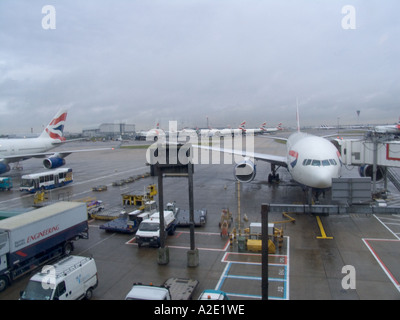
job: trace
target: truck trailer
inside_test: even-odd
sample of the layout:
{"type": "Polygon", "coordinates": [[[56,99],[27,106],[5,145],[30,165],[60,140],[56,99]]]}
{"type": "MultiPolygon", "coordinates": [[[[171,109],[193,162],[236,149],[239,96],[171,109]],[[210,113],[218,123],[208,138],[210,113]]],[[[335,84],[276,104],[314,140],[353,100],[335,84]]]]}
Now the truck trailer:
{"type": "Polygon", "coordinates": [[[5,290],[14,280],[53,259],[65,255],[69,255],[73,249],[73,241],[81,238],[88,239],[88,225],[86,204],[78,202],[57,202],[57,203],[31,211],[0,221],[0,292],[5,290]]]}

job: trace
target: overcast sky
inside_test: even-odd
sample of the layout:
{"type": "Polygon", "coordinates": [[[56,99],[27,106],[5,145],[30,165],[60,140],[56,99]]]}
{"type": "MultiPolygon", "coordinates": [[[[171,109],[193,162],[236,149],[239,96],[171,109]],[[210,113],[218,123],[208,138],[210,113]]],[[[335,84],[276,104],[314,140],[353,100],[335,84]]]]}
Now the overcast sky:
{"type": "Polygon", "coordinates": [[[396,0],[270,0],[83,0],[44,1],[30,0],[0,0],[0,133],[38,132],[62,106],[69,109],[66,130],[74,132],[106,122],[123,122],[136,124],[137,129],[152,128],[157,121],[166,129],[170,120],[177,120],[179,125],[205,127],[207,116],[212,126],[238,125],[245,119],[248,127],[256,127],[266,120],[270,127],[280,122],[289,126],[295,124],[296,98],[299,102],[301,125],[349,123],[395,123],[400,115],[400,18],[400,1],[396,0]],[[41,11],[46,4],[55,8],[55,29],[43,29],[42,20],[49,22],[49,15],[41,11]],[[355,10],[355,20],[341,9],[350,4],[355,10]],[[343,23],[352,26],[356,29],[343,29],[343,23]],[[358,120],[356,110],[361,113],[358,120]]]}

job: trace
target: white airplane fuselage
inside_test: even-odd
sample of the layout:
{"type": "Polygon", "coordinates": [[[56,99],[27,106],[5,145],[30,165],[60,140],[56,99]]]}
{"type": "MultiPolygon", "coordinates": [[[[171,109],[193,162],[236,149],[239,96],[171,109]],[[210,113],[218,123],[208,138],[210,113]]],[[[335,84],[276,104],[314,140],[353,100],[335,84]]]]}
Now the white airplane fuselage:
{"type": "Polygon", "coordinates": [[[58,145],[54,145],[54,140],[49,138],[50,139],[44,138],[30,138],[26,139],[0,139],[0,158],[8,156],[29,154],[40,153],[48,151],[56,147],[58,145]]]}
{"type": "Polygon", "coordinates": [[[330,188],[332,185],[332,178],[336,178],[340,177],[341,167],[342,163],[340,158],[340,154],[334,145],[324,138],[300,132],[290,135],[287,142],[287,164],[288,170],[295,181],[305,186],[320,189],[330,188]]]}

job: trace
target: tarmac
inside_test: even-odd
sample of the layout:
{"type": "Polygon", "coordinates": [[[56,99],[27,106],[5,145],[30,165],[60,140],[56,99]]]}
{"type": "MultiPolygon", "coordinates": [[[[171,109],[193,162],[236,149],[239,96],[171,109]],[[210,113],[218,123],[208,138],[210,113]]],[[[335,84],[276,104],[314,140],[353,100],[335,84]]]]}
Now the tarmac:
{"type": "MultiPolygon", "coordinates": [[[[253,222],[261,222],[261,205],[271,203],[304,203],[306,197],[301,188],[291,180],[286,168],[279,169],[281,183],[268,184],[269,163],[257,162],[257,177],[253,182],[239,185],[233,178],[233,164],[195,164],[194,169],[194,209],[206,208],[208,212],[206,225],[195,228],[195,245],[199,253],[199,265],[188,267],[188,252],[190,248],[190,228],[178,228],[175,234],[167,238],[166,244],[169,249],[169,262],[165,266],[157,263],[158,248],[137,247],[134,234],[111,233],[98,228],[105,221],[90,219],[89,239],[76,241],[73,254],[94,257],[98,268],[99,284],[93,293],[93,300],[123,300],[134,282],[161,284],[170,277],[190,278],[200,280],[194,295],[196,299],[204,289],[219,289],[225,291],[231,300],[260,300],[262,296],[262,253],[243,248],[236,238],[253,222]],[[222,209],[228,209],[233,213],[229,230],[230,237],[221,233],[220,223],[222,209]],[[237,231],[237,237],[231,241],[233,226],[237,231]]],[[[306,213],[289,215],[294,221],[279,213],[269,213],[268,221],[283,230],[283,240],[274,253],[268,255],[268,299],[275,300],[395,300],[400,299],[400,216],[398,211],[391,214],[337,214],[319,217],[306,213]]],[[[54,201],[61,200],[74,201],[91,196],[103,201],[107,209],[122,209],[121,193],[142,193],[149,184],[157,184],[157,177],[147,177],[119,186],[112,186],[113,182],[131,176],[141,175],[150,172],[145,159],[146,147],[137,147],[72,154],[66,158],[66,167],[72,168],[74,173],[74,183],[48,192],[48,199],[54,201]],[[93,186],[106,185],[107,191],[92,191],[93,186]]],[[[33,196],[18,191],[19,181],[22,174],[45,171],[39,158],[21,162],[23,169],[9,171],[15,185],[11,192],[0,192],[0,205],[3,210],[29,207],[33,205],[33,196]]],[[[163,178],[164,202],[176,201],[176,205],[185,210],[189,209],[188,179],[180,177],[163,178]]],[[[284,155],[285,146],[258,135],[255,139],[255,151],[284,155]]],[[[29,274],[14,282],[10,287],[0,294],[1,300],[16,300],[30,278],[29,274]]],[[[78,142],[69,144],[68,149],[101,148],[108,146],[118,146],[118,142],[78,142]]],[[[358,177],[357,169],[343,167],[342,175],[346,177],[358,177]]],[[[400,199],[397,191],[389,184],[391,199],[400,199]]],[[[144,142],[124,142],[121,146],[144,146],[144,142]]],[[[330,203],[329,191],[321,202],[330,203]]]]}

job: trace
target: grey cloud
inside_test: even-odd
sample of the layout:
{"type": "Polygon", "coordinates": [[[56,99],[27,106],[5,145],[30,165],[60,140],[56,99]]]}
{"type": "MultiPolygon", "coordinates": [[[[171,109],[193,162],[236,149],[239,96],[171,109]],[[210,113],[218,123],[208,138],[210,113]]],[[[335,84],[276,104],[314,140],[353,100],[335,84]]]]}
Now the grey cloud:
{"type": "Polygon", "coordinates": [[[0,3],[0,133],[32,127],[34,120],[46,121],[62,106],[68,106],[70,111],[66,128],[74,130],[104,122],[121,120],[137,124],[138,128],[152,127],[157,120],[167,125],[167,120],[176,120],[184,125],[205,126],[207,115],[211,123],[218,126],[230,124],[235,126],[245,119],[251,128],[266,120],[271,125],[281,122],[294,126],[296,98],[300,100],[301,118],[303,124],[335,124],[339,116],[342,121],[356,122],[355,111],[361,110],[360,119],[365,122],[395,122],[400,115],[398,111],[399,91],[399,23],[397,16],[400,4],[394,0],[349,1],[356,8],[357,30],[343,30],[341,26],[341,8],[349,2],[338,0],[328,2],[303,0],[291,1],[224,0],[220,1],[155,1],[53,1],[57,14],[57,30],[42,30],[41,25],[43,1],[17,1],[5,0],[0,3]],[[18,126],[11,122],[19,115],[32,114],[36,109],[41,114],[19,120],[18,126]]]}

